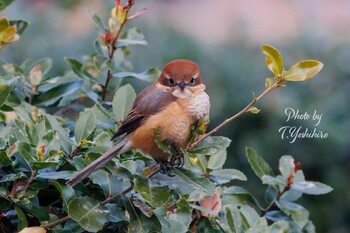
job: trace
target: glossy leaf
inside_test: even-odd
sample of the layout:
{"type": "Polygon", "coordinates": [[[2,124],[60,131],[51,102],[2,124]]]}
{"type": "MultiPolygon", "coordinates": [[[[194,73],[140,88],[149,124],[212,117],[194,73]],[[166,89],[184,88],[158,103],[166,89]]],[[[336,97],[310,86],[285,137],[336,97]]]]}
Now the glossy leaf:
{"type": "MultiPolygon", "coordinates": [[[[231,140],[225,137],[216,136],[214,137],[208,137],[202,141],[194,148],[190,151],[191,153],[203,155],[213,155],[220,152],[220,151],[225,150],[230,145],[231,141],[231,140]]],[[[215,164],[214,161],[211,163],[215,164]]]]}
{"type": "Polygon", "coordinates": [[[68,213],[70,217],[81,225],[86,231],[96,232],[102,229],[105,223],[107,222],[109,214],[110,214],[108,208],[103,206],[100,206],[99,201],[91,197],[86,196],[84,197],[76,197],[69,203],[68,208],[68,213]]]}
{"type": "Polygon", "coordinates": [[[291,202],[283,201],[282,202],[281,200],[276,202],[277,206],[285,213],[291,216],[294,222],[301,228],[303,228],[307,222],[308,221],[309,213],[305,208],[300,205],[291,202]]]}
{"type": "Polygon", "coordinates": [[[281,55],[279,51],[273,47],[269,45],[263,45],[262,48],[263,53],[266,55],[266,65],[273,74],[274,72],[275,76],[277,76],[281,75],[283,71],[283,60],[281,55]]]}
{"type": "Polygon", "coordinates": [[[283,221],[280,221],[276,222],[271,225],[269,233],[280,233],[295,232],[297,233],[301,232],[299,227],[295,224],[293,222],[287,221],[281,220],[283,221]]]}
{"type": "Polygon", "coordinates": [[[113,99],[112,104],[113,108],[113,112],[115,116],[115,119],[118,121],[122,120],[128,114],[131,109],[133,102],[136,98],[136,94],[130,83],[119,88],[116,92],[113,99]]]}
{"type": "Polygon", "coordinates": [[[247,179],[247,178],[241,171],[234,169],[224,169],[220,170],[215,170],[211,172],[210,173],[210,177],[214,179],[218,184],[223,184],[228,182],[232,180],[237,180],[246,181],[247,179]]]}
{"type": "Polygon", "coordinates": [[[113,76],[120,78],[134,77],[140,80],[150,82],[155,80],[159,77],[160,73],[160,71],[156,68],[151,68],[141,73],[127,72],[122,72],[114,73],[113,76]]]}
{"type": "MultiPolygon", "coordinates": [[[[26,28],[28,27],[29,23],[23,20],[11,20],[10,23],[12,25],[16,25],[16,30],[17,28],[16,32],[18,35],[22,35],[26,28]]],[[[0,10],[1,8],[1,2],[0,4],[0,10]]]]}
{"type": "Polygon", "coordinates": [[[129,184],[126,184],[121,180],[114,174],[109,173],[103,170],[99,170],[90,175],[90,177],[94,183],[100,186],[104,191],[106,195],[111,196],[116,194],[127,188],[126,186],[129,186],[129,184]]]}
{"type": "Polygon", "coordinates": [[[225,215],[226,221],[231,232],[243,233],[243,231],[242,218],[238,209],[233,206],[226,206],[225,209],[225,215]]]}
{"type": "Polygon", "coordinates": [[[284,79],[288,81],[305,81],[312,78],[314,76],[323,68],[323,64],[320,62],[316,60],[307,60],[299,62],[291,67],[284,75],[284,79]]]}
{"type": "Polygon", "coordinates": [[[64,204],[65,209],[67,209],[70,202],[74,199],[76,194],[75,193],[73,189],[65,184],[57,181],[51,181],[50,183],[59,191],[64,204]]]}
{"type": "Polygon", "coordinates": [[[17,82],[18,78],[14,78],[12,79],[6,80],[0,79],[0,108],[3,105],[9,96],[12,90],[17,82]]]}
{"type": "Polygon", "coordinates": [[[96,123],[96,118],[93,111],[90,109],[89,109],[82,112],[79,115],[79,116],[78,120],[77,120],[74,132],[75,138],[76,143],[79,145],[83,139],[85,139],[91,134],[95,127],[96,123]]]}
{"type": "Polygon", "coordinates": [[[303,193],[313,195],[319,195],[328,193],[332,191],[333,189],[329,186],[325,184],[319,182],[311,181],[302,181],[300,182],[295,182],[291,185],[291,189],[296,190],[303,193]]]}
{"type": "Polygon", "coordinates": [[[151,185],[149,180],[146,178],[140,176],[135,179],[134,184],[135,182],[134,190],[140,194],[147,203],[153,207],[159,207],[166,204],[170,196],[170,191],[168,187],[164,186],[153,186],[151,185]]]}
{"type": "Polygon", "coordinates": [[[103,23],[103,22],[99,16],[91,10],[89,10],[89,12],[91,16],[92,20],[93,20],[97,27],[100,31],[100,32],[104,34],[106,32],[106,28],[103,23]]]}
{"type": "Polygon", "coordinates": [[[72,96],[76,94],[78,90],[80,90],[83,80],[75,80],[75,81],[58,86],[48,91],[37,96],[33,99],[33,104],[41,106],[47,107],[56,103],[62,99],[62,98],[66,98],[72,96]]]}
{"type": "Polygon", "coordinates": [[[15,210],[18,217],[18,229],[21,230],[29,225],[28,224],[28,223],[25,215],[22,209],[17,205],[15,205],[15,210]]]}
{"type": "Polygon", "coordinates": [[[5,151],[1,150],[0,151],[0,165],[5,167],[12,164],[12,161],[8,156],[5,151]]]}
{"type": "Polygon", "coordinates": [[[246,147],[246,156],[251,167],[257,176],[258,176],[261,180],[263,176],[266,175],[274,176],[274,173],[272,169],[266,161],[255,151],[252,148],[246,147]]]}
{"type": "Polygon", "coordinates": [[[249,112],[254,113],[252,114],[257,114],[261,111],[259,109],[254,106],[253,106],[249,108],[249,112]]]}
{"type": "Polygon", "coordinates": [[[174,169],[174,174],[178,176],[180,178],[185,182],[196,189],[208,195],[213,195],[215,190],[214,189],[214,185],[207,179],[203,177],[201,177],[190,171],[186,169],[180,168],[178,169],[174,169]]]}
{"type": "Polygon", "coordinates": [[[262,208],[258,201],[253,195],[243,188],[238,186],[232,186],[227,188],[223,190],[224,195],[236,195],[243,198],[256,206],[261,209],[263,209],[262,208]]]}
{"type": "Polygon", "coordinates": [[[295,165],[294,162],[294,158],[292,156],[286,155],[288,156],[282,156],[279,161],[279,169],[283,177],[288,179],[288,177],[292,174],[294,174],[295,165]]]}

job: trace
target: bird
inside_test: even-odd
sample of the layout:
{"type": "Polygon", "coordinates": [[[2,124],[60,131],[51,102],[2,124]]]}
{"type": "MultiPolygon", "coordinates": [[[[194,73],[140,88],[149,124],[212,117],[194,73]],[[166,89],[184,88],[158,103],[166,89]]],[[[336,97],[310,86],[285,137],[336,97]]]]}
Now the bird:
{"type": "Polygon", "coordinates": [[[74,175],[67,183],[70,186],[74,186],[79,183],[114,157],[134,149],[138,150],[152,157],[155,161],[159,163],[162,173],[166,173],[168,164],[182,166],[183,159],[180,163],[178,157],[165,152],[160,148],[155,139],[155,130],[158,129],[158,136],[160,140],[169,143],[176,152],[177,155],[187,148],[192,125],[196,122],[207,122],[209,118],[210,102],[209,97],[205,91],[206,87],[202,82],[199,66],[193,61],[182,59],[178,59],[169,62],[164,66],[158,79],[153,82],[139,93],[133,103],[130,111],[122,121],[119,128],[111,139],[119,138],[118,142],[108,151],[100,157],[74,175]]]}

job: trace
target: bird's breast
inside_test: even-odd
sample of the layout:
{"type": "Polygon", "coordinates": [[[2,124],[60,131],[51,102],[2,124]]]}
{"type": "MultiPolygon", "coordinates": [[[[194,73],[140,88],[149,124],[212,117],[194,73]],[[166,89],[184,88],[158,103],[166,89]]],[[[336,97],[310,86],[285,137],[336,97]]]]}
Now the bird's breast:
{"type": "Polygon", "coordinates": [[[160,139],[173,144],[179,148],[186,148],[191,126],[195,121],[200,120],[200,121],[204,120],[208,117],[210,105],[208,95],[204,92],[191,98],[179,99],[169,104],[161,111],[147,118],[138,129],[136,129],[132,135],[131,134],[134,147],[150,155],[156,159],[166,159],[168,155],[164,154],[159,148],[157,144],[154,141],[154,130],[159,129],[160,139]]]}

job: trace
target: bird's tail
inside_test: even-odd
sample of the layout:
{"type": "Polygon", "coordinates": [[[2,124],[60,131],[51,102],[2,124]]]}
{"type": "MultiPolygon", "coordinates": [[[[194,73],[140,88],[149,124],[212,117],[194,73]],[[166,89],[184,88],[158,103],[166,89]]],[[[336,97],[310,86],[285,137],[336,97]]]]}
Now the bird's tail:
{"type": "Polygon", "coordinates": [[[131,149],[127,138],[124,138],[117,143],[117,144],[104,154],[96,160],[80,171],[69,180],[68,180],[66,184],[72,187],[79,183],[84,179],[87,177],[92,173],[97,170],[105,164],[115,156],[123,153],[131,149]]]}

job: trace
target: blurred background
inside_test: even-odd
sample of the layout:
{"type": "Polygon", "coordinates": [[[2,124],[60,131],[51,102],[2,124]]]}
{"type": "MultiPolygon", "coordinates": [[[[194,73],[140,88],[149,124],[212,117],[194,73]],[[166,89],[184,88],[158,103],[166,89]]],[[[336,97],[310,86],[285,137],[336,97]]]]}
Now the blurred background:
{"type": "MultiPolygon", "coordinates": [[[[277,171],[279,156],[290,154],[300,161],[307,179],[323,182],[333,187],[334,191],[324,196],[304,196],[300,201],[310,212],[310,217],[316,226],[318,232],[350,233],[350,136],[349,104],[350,94],[350,29],[350,1],[345,0],[291,1],[269,0],[214,0],[161,0],[147,1],[137,0],[134,9],[148,8],[148,12],[132,22],[129,27],[135,26],[143,31],[149,46],[134,47],[129,58],[133,63],[135,72],[141,72],[150,67],[157,66],[160,70],[164,64],[173,59],[182,58],[194,60],[200,65],[203,78],[212,102],[210,129],[242,109],[251,101],[253,91],[257,94],[264,90],[264,80],[272,75],[265,66],[265,57],[261,51],[261,45],[269,44],[279,49],[283,56],[287,68],[300,60],[315,59],[322,61],[325,65],[323,70],[314,78],[304,83],[288,83],[287,87],[277,90],[270,94],[257,105],[261,112],[257,115],[250,114],[244,115],[221,130],[216,134],[229,137],[232,141],[226,166],[244,171],[250,181],[238,183],[263,200],[265,188],[255,176],[249,167],[244,154],[246,145],[252,147],[265,157],[277,171]],[[288,123],[284,110],[289,107],[311,114],[315,111],[323,116],[317,130],[329,134],[327,139],[297,139],[294,143],[290,143],[290,139],[282,139],[278,130],[285,125],[300,126],[313,130],[315,122],[296,120],[288,123]]],[[[62,75],[69,67],[62,59],[67,56],[81,60],[82,56],[94,52],[93,42],[97,37],[97,30],[88,12],[88,8],[99,14],[106,22],[115,1],[73,0],[27,0],[17,1],[0,14],[12,19],[23,19],[30,22],[30,26],[25,32],[18,43],[9,46],[0,53],[0,60],[6,62],[21,63],[27,58],[51,57],[54,61],[51,76],[62,75]]],[[[133,81],[136,90],[139,91],[148,84],[140,81],[133,81]]]]}

